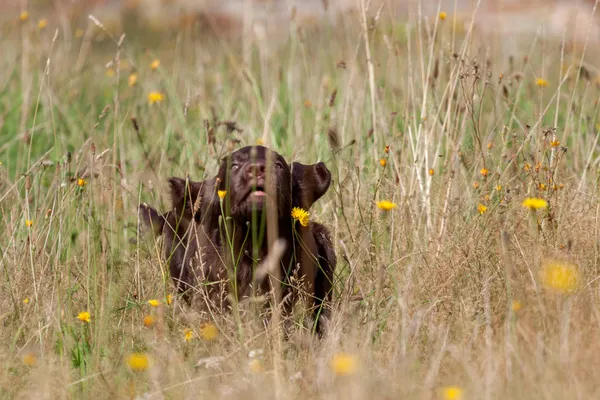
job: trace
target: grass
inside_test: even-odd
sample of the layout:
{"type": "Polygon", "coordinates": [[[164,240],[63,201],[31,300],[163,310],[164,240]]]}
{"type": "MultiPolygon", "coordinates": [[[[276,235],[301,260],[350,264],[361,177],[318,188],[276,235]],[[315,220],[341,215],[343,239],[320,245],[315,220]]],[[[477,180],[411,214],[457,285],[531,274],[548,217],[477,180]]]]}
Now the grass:
{"type": "Polygon", "coordinates": [[[201,396],[259,398],[427,398],[514,399],[595,398],[599,397],[600,325],[598,166],[598,94],[594,73],[599,58],[593,46],[581,47],[542,36],[520,38],[519,53],[505,53],[501,38],[480,37],[448,18],[412,16],[401,24],[384,11],[376,21],[349,14],[334,26],[295,26],[274,40],[247,35],[241,41],[200,34],[194,29],[146,33],[140,26],[123,37],[92,21],[81,37],[51,24],[40,30],[32,20],[5,25],[0,63],[0,267],[3,279],[0,288],[0,394],[2,398],[196,398],[201,396]],[[337,255],[335,306],[330,334],[320,341],[298,327],[287,341],[255,319],[217,315],[208,320],[166,298],[174,291],[157,243],[138,234],[136,210],[141,200],[167,210],[167,177],[188,175],[197,180],[215,173],[218,160],[228,151],[260,140],[292,161],[325,161],[335,177],[328,194],[311,209],[311,218],[326,223],[332,229],[337,255]],[[535,210],[521,205],[526,198],[544,198],[549,206],[535,210]],[[375,205],[382,200],[393,201],[398,207],[384,212],[375,205]],[[162,93],[165,98],[149,105],[150,92],[162,93]],[[371,67],[366,59],[365,28],[367,33],[371,67]],[[130,74],[137,73],[137,84],[129,86],[130,74]]]}

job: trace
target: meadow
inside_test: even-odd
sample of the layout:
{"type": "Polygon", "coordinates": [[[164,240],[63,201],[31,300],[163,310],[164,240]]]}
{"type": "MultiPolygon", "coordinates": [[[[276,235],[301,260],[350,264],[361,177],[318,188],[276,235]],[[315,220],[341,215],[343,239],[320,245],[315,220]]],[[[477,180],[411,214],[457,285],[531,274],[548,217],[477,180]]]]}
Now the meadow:
{"type": "Polygon", "coordinates": [[[450,10],[398,20],[384,10],[346,14],[333,24],[291,24],[283,34],[272,36],[258,26],[248,34],[225,36],[193,26],[113,27],[97,18],[77,23],[40,20],[33,13],[17,15],[2,27],[0,72],[0,398],[138,398],[143,399],[222,398],[579,399],[600,398],[600,256],[598,112],[600,57],[593,43],[536,35],[521,37],[516,45],[506,45],[501,37],[478,35],[468,15],[456,20],[450,10]],[[310,209],[310,219],[330,226],[338,255],[333,314],[328,334],[320,340],[299,325],[287,339],[276,324],[264,326],[259,318],[199,314],[183,306],[176,295],[157,241],[140,233],[136,206],[144,201],[164,211],[169,208],[167,177],[180,176],[198,180],[215,175],[219,159],[236,148],[262,142],[291,160],[312,163],[324,160],[334,177],[328,193],[310,209]]]}

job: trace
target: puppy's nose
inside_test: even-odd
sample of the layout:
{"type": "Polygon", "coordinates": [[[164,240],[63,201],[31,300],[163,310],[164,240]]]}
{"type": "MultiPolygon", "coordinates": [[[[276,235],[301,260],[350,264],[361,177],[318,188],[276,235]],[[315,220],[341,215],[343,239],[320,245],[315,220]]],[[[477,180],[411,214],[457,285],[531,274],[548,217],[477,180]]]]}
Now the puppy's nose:
{"type": "Polygon", "coordinates": [[[251,177],[257,178],[262,177],[264,177],[265,173],[265,163],[263,162],[255,162],[249,164],[248,172],[248,176],[251,177]]]}

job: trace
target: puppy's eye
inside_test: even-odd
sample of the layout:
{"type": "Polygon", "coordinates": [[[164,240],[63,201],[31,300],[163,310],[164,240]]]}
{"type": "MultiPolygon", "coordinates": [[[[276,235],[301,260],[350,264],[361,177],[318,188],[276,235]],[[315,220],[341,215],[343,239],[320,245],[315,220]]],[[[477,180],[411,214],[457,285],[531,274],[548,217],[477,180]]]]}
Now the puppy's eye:
{"type": "Polygon", "coordinates": [[[232,163],[231,166],[231,170],[234,171],[238,169],[239,169],[239,164],[235,163],[232,163]]]}

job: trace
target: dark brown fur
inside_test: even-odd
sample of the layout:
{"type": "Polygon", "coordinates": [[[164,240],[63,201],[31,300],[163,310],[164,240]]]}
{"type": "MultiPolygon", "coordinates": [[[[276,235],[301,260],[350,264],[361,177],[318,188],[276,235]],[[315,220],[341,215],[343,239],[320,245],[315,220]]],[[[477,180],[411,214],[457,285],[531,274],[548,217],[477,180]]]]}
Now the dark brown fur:
{"type": "MultiPolygon", "coordinates": [[[[311,165],[292,163],[291,168],[280,155],[260,146],[243,148],[223,159],[217,177],[203,182],[186,181],[176,178],[170,179],[173,210],[163,215],[145,205],[140,206],[140,214],[146,226],[153,226],[156,234],[165,233],[165,256],[170,259],[170,271],[178,289],[188,293],[201,283],[218,281],[219,285],[210,285],[212,296],[226,288],[224,284],[226,276],[231,276],[235,270],[238,299],[251,295],[252,290],[264,293],[271,291],[268,278],[254,286],[254,274],[269,253],[270,244],[279,238],[286,246],[281,258],[279,274],[283,281],[283,295],[290,301],[295,301],[300,293],[290,287],[299,288],[298,278],[303,282],[302,289],[311,299],[310,304],[316,306],[315,316],[323,315],[326,309],[321,307],[331,298],[332,284],[336,258],[328,230],[325,226],[312,222],[305,228],[298,223],[292,228],[291,207],[301,207],[307,210],[327,191],[332,175],[323,163],[311,165]],[[221,204],[216,190],[226,190],[227,194],[221,204]]],[[[317,329],[322,330],[319,322],[317,329]]]]}

